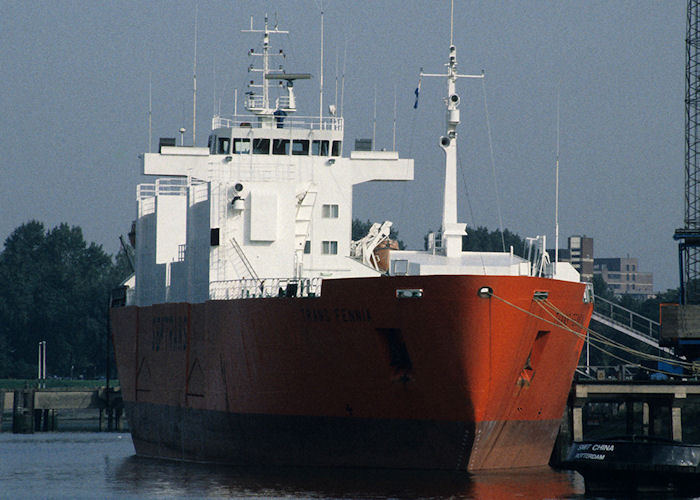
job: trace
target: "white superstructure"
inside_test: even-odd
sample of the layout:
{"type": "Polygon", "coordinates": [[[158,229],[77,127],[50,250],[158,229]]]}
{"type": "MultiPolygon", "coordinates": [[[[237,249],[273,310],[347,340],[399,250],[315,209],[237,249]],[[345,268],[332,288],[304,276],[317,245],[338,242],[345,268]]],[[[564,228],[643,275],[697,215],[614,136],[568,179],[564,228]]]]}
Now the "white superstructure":
{"type": "MultiPolygon", "coordinates": [[[[251,81],[251,90],[244,101],[249,115],[228,117],[214,116],[207,147],[186,147],[162,140],[157,153],[143,154],[143,174],[157,176],[155,183],[138,185],[135,233],[136,269],[129,302],[142,306],[164,302],[201,302],[211,299],[306,295],[319,294],[321,279],[380,276],[380,271],[371,253],[388,234],[390,223],[378,225],[360,242],[351,242],[352,186],[374,180],[408,181],[413,179],[413,159],[400,159],[396,151],[354,151],[343,157],[343,117],[297,117],[293,82],[310,78],[307,74],[290,74],[271,69],[270,35],[285,32],[269,28],[266,20],[264,30],[245,30],[263,35],[262,51],[248,53],[262,60],[261,69],[251,65],[248,71],[260,73],[260,82],[251,81]],[[272,101],[270,82],[280,83],[284,94],[272,101]]],[[[389,274],[466,274],[551,275],[551,267],[542,249],[527,260],[510,253],[462,252],[466,224],[456,222],[456,128],[459,122],[459,98],[455,91],[456,73],[456,49],[451,45],[447,72],[444,76],[448,82],[446,132],[439,142],[446,155],[446,177],[442,229],[431,237],[428,252],[390,251],[389,274]]],[[[559,264],[557,277],[579,281],[575,269],[559,264]]],[[[531,248],[544,249],[544,240],[536,240],[531,248]]]]}

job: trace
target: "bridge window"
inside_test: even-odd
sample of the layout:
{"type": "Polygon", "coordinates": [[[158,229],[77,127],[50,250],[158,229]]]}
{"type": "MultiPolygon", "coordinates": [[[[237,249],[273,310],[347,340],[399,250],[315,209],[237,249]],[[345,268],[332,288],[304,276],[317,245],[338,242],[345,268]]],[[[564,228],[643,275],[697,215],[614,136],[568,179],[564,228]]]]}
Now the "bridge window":
{"type": "Polygon", "coordinates": [[[218,149],[217,153],[220,154],[229,154],[230,148],[230,138],[225,137],[221,137],[219,138],[218,139],[218,149]]]}
{"type": "Polygon", "coordinates": [[[210,154],[216,154],[216,144],[217,136],[213,134],[209,136],[208,141],[208,147],[210,151],[210,154]]]}
{"type": "Polygon", "coordinates": [[[312,143],[312,155],[319,156],[328,156],[329,145],[329,141],[325,140],[313,140],[312,143]]]}
{"type": "Polygon", "coordinates": [[[273,155],[288,155],[290,151],[290,140],[286,139],[274,139],[273,144],[273,155]]]}
{"type": "Polygon", "coordinates": [[[233,140],[233,154],[250,154],[250,138],[238,138],[233,140]]]}
{"type": "Polygon", "coordinates": [[[327,255],[337,255],[338,251],[338,246],[337,241],[323,241],[322,244],[322,254],[327,255]]]}
{"type": "Polygon", "coordinates": [[[333,141],[332,145],[332,149],[331,156],[340,156],[342,152],[342,141],[333,141]]]}
{"type": "Polygon", "coordinates": [[[253,154],[270,154],[270,140],[266,138],[254,138],[253,141],[253,154]]]}
{"type": "Polygon", "coordinates": [[[339,208],[337,204],[323,204],[322,207],[322,218],[338,218],[339,208]]]}
{"type": "Polygon", "coordinates": [[[294,140],[292,144],[292,155],[309,155],[309,140],[294,140]]]}
{"type": "Polygon", "coordinates": [[[305,242],[304,249],[304,254],[310,254],[311,252],[311,242],[310,240],[306,240],[305,242]]]}

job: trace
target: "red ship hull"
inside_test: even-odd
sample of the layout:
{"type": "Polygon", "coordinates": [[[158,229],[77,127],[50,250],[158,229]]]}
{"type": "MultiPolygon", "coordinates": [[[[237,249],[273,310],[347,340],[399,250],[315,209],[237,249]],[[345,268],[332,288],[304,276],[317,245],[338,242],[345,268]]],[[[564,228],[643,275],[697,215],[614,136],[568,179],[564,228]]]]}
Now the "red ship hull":
{"type": "Polygon", "coordinates": [[[325,280],[320,298],[260,298],[113,308],[110,316],[122,392],[137,454],[148,456],[241,464],[277,464],[441,469],[470,471],[546,465],[549,460],[593,306],[583,301],[585,284],[530,277],[488,276],[409,276],[325,280]],[[398,298],[396,290],[422,289],[422,297],[398,298]],[[481,287],[491,287],[494,297],[479,297],[481,287]],[[535,292],[547,292],[547,299],[535,298],[535,292]],[[554,306],[561,313],[549,314],[554,306]]]}

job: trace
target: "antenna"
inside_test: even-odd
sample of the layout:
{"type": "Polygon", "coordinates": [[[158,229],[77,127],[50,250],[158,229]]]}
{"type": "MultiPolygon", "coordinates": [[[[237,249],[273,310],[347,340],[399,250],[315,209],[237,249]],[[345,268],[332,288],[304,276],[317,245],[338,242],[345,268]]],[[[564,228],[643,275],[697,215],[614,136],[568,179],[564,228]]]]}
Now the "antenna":
{"type": "Polygon", "coordinates": [[[451,10],[450,31],[450,44],[452,47],[453,43],[453,36],[454,16],[454,0],[452,0],[451,5],[451,10]]]}
{"type": "Polygon", "coordinates": [[[334,104],[337,110],[338,100],[338,50],[336,46],[336,50],[335,79],[335,97],[334,104]]]}
{"type": "Polygon", "coordinates": [[[377,91],[376,84],[375,82],[374,89],[374,101],[373,122],[372,144],[372,150],[375,150],[376,127],[376,120],[377,98],[377,91]]]}
{"type": "Polygon", "coordinates": [[[341,118],[343,115],[344,92],[344,85],[346,65],[347,45],[347,37],[345,40],[343,67],[341,81],[341,95],[340,114],[341,118]]]}
{"type": "Polygon", "coordinates": [[[320,59],[320,96],[319,119],[319,127],[321,127],[322,118],[323,114],[323,99],[324,63],[324,17],[323,4],[322,0],[321,1],[320,7],[321,9],[321,36],[320,59]]]}
{"type": "Polygon", "coordinates": [[[149,127],[148,136],[148,152],[151,153],[152,151],[152,72],[149,71],[149,97],[148,120],[148,129],[149,127]]]}
{"type": "Polygon", "coordinates": [[[396,151],[396,124],[397,102],[397,94],[396,85],[394,85],[394,104],[393,125],[393,132],[392,151],[396,151]]]}
{"type": "Polygon", "coordinates": [[[279,54],[270,54],[270,36],[280,34],[288,34],[288,31],[278,30],[277,25],[272,29],[269,28],[269,21],[266,13],[264,20],[264,29],[260,30],[253,29],[253,19],[251,16],[251,29],[247,30],[242,30],[243,33],[256,33],[263,34],[262,52],[256,52],[255,49],[250,49],[247,55],[262,58],[262,68],[255,68],[252,63],[248,70],[249,72],[262,73],[262,82],[256,85],[252,79],[248,85],[249,88],[262,88],[262,96],[258,96],[251,92],[246,93],[245,108],[259,115],[271,117],[273,111],[270,107],[269,90],[269,80],[279,78],[271,78],[273,74],[283,74],[282,69],[276,70],[270,69],[270,57],[285,57],[284,53],[280,50],[279,54]]]}
{"type": "Polygon", "coordinates": [[[554,273],[556,276],[557,269],[559,245],[559,224],[558,215],[559,193],[559,163],[560,141],[560,88],[558,88],[557,97],[557,124],[556,147],[555,176],[555,252],[554,273]]]}
{"type": "Polygon", "coordinates": [[[197,36],[198,14],[198,3],[195,6],[195,19],[194,42],[194,54],[193,77],[193,131],[192,129],[193,137],[192,144],[195,145],[196,135],[196,106],[197,84],[196,78],[197,58],[197,36]]]}

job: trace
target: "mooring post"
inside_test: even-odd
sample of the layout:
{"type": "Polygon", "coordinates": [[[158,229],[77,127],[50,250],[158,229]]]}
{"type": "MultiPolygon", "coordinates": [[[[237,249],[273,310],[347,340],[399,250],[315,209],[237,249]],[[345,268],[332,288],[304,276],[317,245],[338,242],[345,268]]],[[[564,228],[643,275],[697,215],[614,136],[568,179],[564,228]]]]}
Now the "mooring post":
{"type": "Polygon", "coordinates": [[[631,398],[626,398],[625,401],[626,423],[626,435],[634,435],[634,402],[631,398]]]}
{"type": "Polygon", "coordinates": [[[682,441],[682,421],[681,417],[682,413],[682,408],[686,400],[686,394],[683,392],[679,392],[674,395],[672,403],[671,413],[672,439],[675,441],[682,441]]]}
{"type": "Polygon", "coordinates": [[[34,433],[34,413],[33,409],[34,403],[34,390],[27,388],[14,391],[13,410],[13,433],[34,433]]]}
{"type": "Polygon", "coordinates": [[[110,393],[111,388],[107,385],[106,392],[106,401],[107,423],[107,431],[110,432],[114,431],[113,418],[113,409],[111,404],[110,393]]]}
{"type": "Polygon", "coordinates": [[[577,400],[573,409],[573,439],[575,442],[583,440],[583,404],[577,400]]]}
{"type": "Polygon", "coordinates": [[[121,408],[117,408],[116,410],[115,408],[115,430],[119,431],[123,431],[123,426],[121,416],[122,418],[122,410],[121,408]]]}
{"type": "Polygon", "coordinates": [[[2,431],[3,418],[5,403],[6,391],[4,390],[0,390],[0,434],[2,431]]]}

